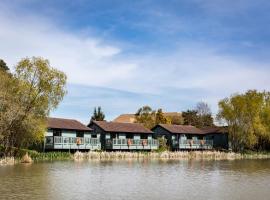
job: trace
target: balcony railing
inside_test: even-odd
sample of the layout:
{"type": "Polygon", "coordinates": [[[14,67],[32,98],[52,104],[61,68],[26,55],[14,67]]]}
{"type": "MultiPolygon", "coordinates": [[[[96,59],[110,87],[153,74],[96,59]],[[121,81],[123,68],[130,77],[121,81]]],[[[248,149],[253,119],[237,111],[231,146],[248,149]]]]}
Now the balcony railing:
{"type": "Polygon", "coordinates": [[[107,148],[116,149],[157,149],[158,147],[158,140],[154,139],[107,139],[106,142],[106,146],[107,148]]]}
{"type": "Polygon", "coordinates": [[[182,149],[212,149],[213,147],[213,140],[196,140],[188,139],[186,140],[180,140],[179,143],[179,148],[182,149]]]}
{"type": "Polygon", "coordinates": [[[100,147],[100,140],[97,138],[92,138],[74,137],[56,136],[46,136],[45,139],[45,147],[57,149],[57,148],[64,149],[74,149],[78,148],[83,149],[92,149],[89,147],[100,147]]]}

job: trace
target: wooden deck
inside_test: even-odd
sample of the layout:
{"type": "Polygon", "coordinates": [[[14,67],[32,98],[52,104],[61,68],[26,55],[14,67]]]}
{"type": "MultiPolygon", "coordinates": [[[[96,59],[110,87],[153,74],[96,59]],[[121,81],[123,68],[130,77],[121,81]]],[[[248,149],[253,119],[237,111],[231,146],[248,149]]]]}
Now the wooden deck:
{"type": "Polygon", "coordinates": [[[92,150],[100,150],[101,148],[101,144],[99,139],[93,138],[72,137],[53,136],[46,136],[45,139],[45,149],[54,149],[58,150],[62,149],[69,150],[77,149],[92,150]]]}
{"type": "Polygon", "coordinates": [[[149,139],[151,140],[145,139],[107,139],[106,142],[106,149],[111,150],[154,150],[158,149],[158,141],[154,139],[149,139]]]}
{"type": "Polygon", "coordinates": [[[196,150],[194,149],[201,150],[209,150],[213,149],[213,140],[194,140],[188,139],[186,140],[180,140],[179,142],[177,141],[173,141],[173,147],[174,149],[185,150],[196,150]]]}

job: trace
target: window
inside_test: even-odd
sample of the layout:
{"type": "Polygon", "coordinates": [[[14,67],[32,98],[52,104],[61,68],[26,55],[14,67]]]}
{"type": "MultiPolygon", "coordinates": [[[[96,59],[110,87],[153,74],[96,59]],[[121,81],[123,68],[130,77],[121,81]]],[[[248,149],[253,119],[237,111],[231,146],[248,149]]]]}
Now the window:
{"type": "Polygon", "coordinates": [[[146,134],[142,134],[141,137],[141,139],[148,139],[148,135],[146,134]]]}
{"type": "Polygon", "coordinates": [[[91,137],[92,138],[97,138],[97,135],[96,134],[92,134],[91,137]]]}
{"type": "Polygon", "coordinates": [[[55,129],[57,130],[53,130],[53,136],[62,136],[62,131],[60,130],[55,129]]]}
{"type": "Polygon", "coordinates": [[[84,137],[84,132],[82,131],[77,131],[76,133],[76,137],[84,137]]]}
{"type": "Polygon", "coordinates": [[[127,134],[126,137],[128,139],[133,139],[134,137],[134,135],[132,134],[127,134]]]}

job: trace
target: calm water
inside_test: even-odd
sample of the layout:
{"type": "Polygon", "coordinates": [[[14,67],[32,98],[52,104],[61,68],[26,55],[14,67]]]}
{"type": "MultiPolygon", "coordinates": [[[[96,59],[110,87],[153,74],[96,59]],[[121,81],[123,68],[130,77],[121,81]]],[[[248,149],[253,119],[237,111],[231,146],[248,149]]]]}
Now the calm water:
{"type": "Polygon", "coordinates": [[[187,199],[214,199],[212,200],[224,199],[228,200],[235,199],[244,200],[255,199],[257,200],[270,199],[270,160],[247,160],[245,161],[172,161],[168,162],[156,161],[124,161],[102,162],[63,162],[43,163],[28,165],[22,164],[14,166],[0,166],[0,199],[25,199],[29,200],[44,199],[49,199],[53,200],[60,199],[89,199],[93,200],[112,199],[121,199],[125,200],[132,199],[141,200],[148,199],[152,200],[187,199]]]}

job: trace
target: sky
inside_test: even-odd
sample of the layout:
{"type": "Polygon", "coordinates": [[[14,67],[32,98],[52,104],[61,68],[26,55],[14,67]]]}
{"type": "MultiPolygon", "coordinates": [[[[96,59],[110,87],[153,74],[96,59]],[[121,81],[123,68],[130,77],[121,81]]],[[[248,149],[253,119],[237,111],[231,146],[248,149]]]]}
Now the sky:
{"type": "Polygon", "coordinates": [[[75,1],[61,0],[0,0],[0,56],[12,70],[19,60],[26,57],[40,56],[49,60],[52,66],[66,73],[68,93],[57,109],[52,112],[50,116],[77,119],[84,123],[89,121],[95,106],[101,106],[108,121],[123,113],[135,113],[140,106],[148,105],[155,109],[160,108],[168,112],[179,112],[194,108],[197,102],[203,101],[209,104],[214,115],[218,112],[218,101],[236,93],[242,93],[249,89],[270,90],[270,0],[170,0],[166,1],[156,0],[135,1],[131,0],[79,0],[75,1]]]}

